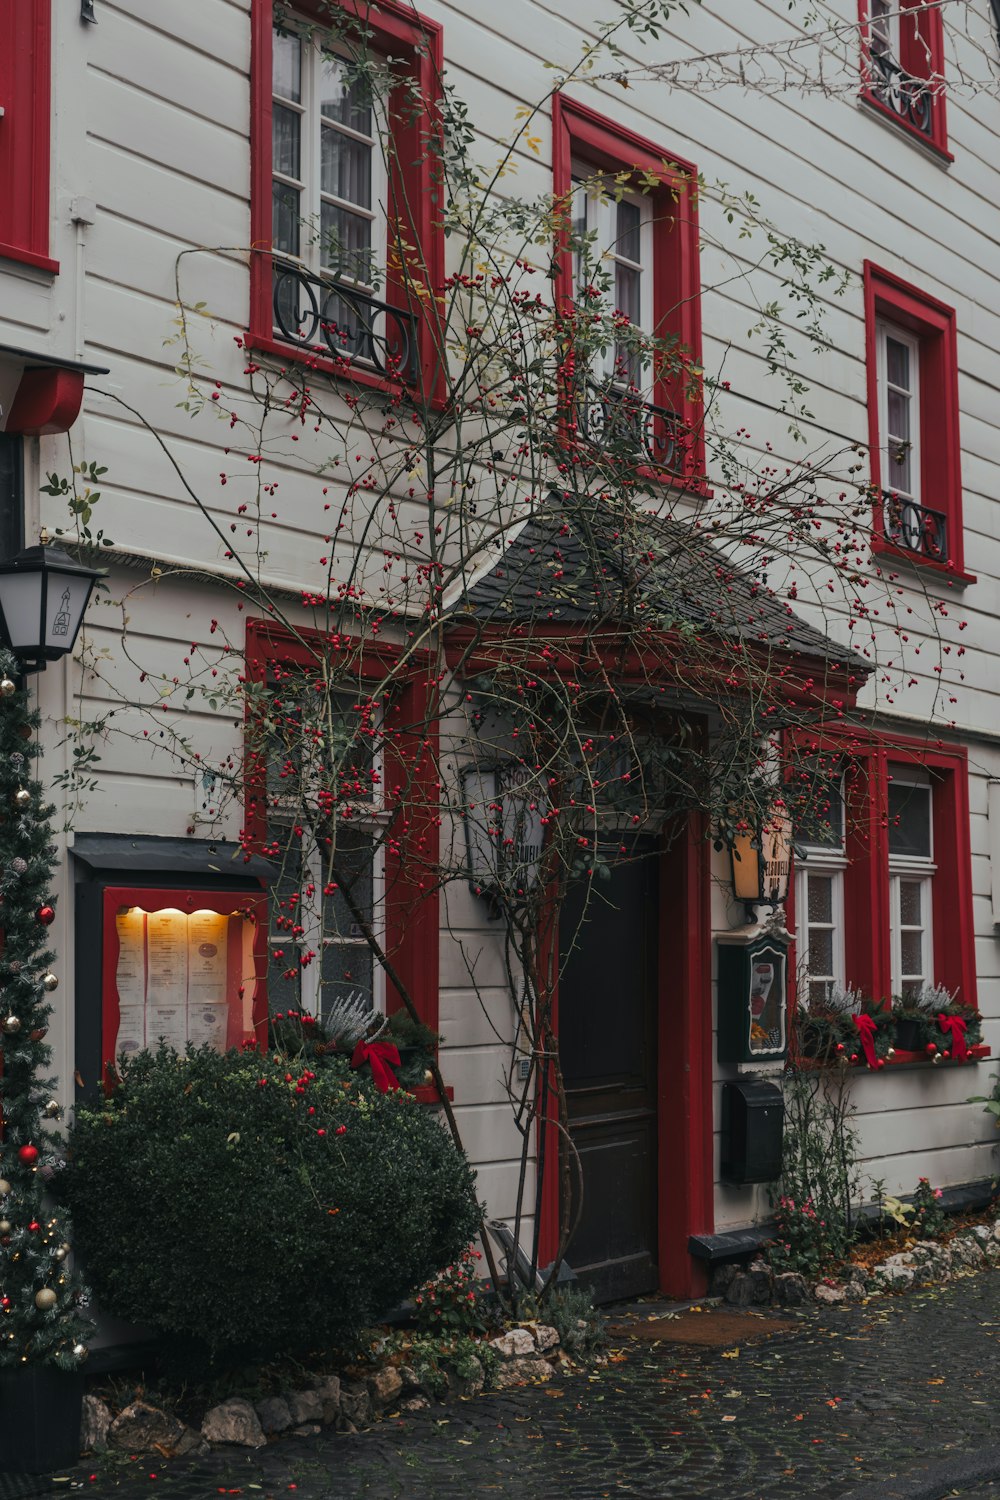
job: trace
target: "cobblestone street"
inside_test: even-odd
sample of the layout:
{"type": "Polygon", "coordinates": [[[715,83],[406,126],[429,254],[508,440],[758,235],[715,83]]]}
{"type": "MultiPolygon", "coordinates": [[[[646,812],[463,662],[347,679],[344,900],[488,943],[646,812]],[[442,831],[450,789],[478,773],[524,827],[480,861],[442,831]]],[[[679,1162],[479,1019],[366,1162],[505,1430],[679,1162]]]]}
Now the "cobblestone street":
{"type": "MultiPolygon", "coordinates": [[[[1000,1493],[991,1481],[988,1449],[1000,1443],[996,1406],[1000,1353],[1000,1273],[985,1273],[937,1291],[873,1300],[868,1306],[781,1315],[784,1328],[758,1344],[710,1348],[633,1339],[613,1341],[610,1362],[593,1372],[510,1393],[460,1402],[393,1419],[357,1436],[320,1435],[277,1442],[256,1454],[163,1464],[106,1457],[71,1478],[93,1496],[133,1497],[167,1490],[178,1500],[203,1500],[220,1493],[316,1500],[356,1497],[442,1500],[479,1495],[535,1500],[616,1496],[790,1500],[807,1496],[910,1495],[925,1500],[955,1494],[978,1500],[1000,1493]]],[[[649,1313],[641,1308],[634,1316],[640,1327],[649,1313]]]]}

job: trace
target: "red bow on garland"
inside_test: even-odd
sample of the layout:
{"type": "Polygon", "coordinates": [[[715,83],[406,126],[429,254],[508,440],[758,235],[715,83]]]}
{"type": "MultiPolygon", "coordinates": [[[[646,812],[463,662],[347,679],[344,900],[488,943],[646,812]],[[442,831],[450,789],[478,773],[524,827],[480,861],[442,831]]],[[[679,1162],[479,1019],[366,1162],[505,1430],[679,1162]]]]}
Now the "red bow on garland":
{"type": "Polygon", "coordinates": [[[938,1014],[938,1023],[941,1031],[950,1036],[950,1049],[953,1057],[957,1060],[964,1060],[968,1055],[966,1036],[967,1022],[961,1017],[938,1014]]]}
{"type": "Polygon", "coordinates": [[[351,1061],[351,1066],[357,1070],[366,1060],[370,1065],[373,1078],[379,1092],[385,1093],[400,1086],[390,1066],[396,1067],[400,1066],[400,1055],[397,1047],[393,1043],[376,1041],[370,1044],[363,1039],[357,1043],[351,1061]]]}
{"type": "Polygon", "coordinates": [[[879,1061],[876,1056],[874,1044],[874,1040],[877,1030],[876,1023],[872,1017],[863,1013],[852,1014],[852,1019],[859,1034],[863,1052],[868,1066],[873,1069],[879,1067],[879,1061]]]}

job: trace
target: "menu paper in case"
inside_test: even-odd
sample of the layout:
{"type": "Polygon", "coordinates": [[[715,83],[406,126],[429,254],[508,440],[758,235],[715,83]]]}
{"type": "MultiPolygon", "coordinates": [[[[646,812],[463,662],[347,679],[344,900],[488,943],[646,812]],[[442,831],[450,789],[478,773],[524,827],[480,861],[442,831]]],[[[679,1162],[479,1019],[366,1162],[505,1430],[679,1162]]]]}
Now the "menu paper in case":
{"type": "Polygon", "coordinates": [[[118,1032],[113,1054],[116,1059],[123,1054],[130,1056],[142,1050],[145,1045],[145,1009],[140,1005],[122,1005],[120,1009],[118,1032]]]}
{"type": "Polygon", "coordinates": [[[149,1003],[146,1012],[146,1023],[147,1043],[152,1049],[162,1041],[178,1051],[183,1051],[187,1040],[187,1014],[185,1005],[164,1005],[149,1003]]]}
{"type": "Polygon", "coordinates": [[[225,914],[208,911],[198,911],[189,915],[187,922],[187,946],[188,1000],[189,1008],[206,1004],[224,1004],[227,998],[228,956],[228,918],[225,914]]]}
{"type": "Polygon", "coordinates": [[[116,926],[119,948],[116,982],[120,1007],[143,1007],[145,1000],[145,914],[140,908],[128,908],[119,911],[116,917],[116,926]]]}
{"type": "Polygon", "coordinates": [[[188,1008],[188,1038],[193,1046],[208,1045],[220,1051],[226,1048],[229,1009],[225,1004],[192,1004],[188,1008]]]}
{"type": "Polygon", "coordinates": [[[183,1012],[187,997],[187,919],[183,911],[150,912],[147,917],[147,1007],[166,1007],[177,1006],[183,1012]]]}

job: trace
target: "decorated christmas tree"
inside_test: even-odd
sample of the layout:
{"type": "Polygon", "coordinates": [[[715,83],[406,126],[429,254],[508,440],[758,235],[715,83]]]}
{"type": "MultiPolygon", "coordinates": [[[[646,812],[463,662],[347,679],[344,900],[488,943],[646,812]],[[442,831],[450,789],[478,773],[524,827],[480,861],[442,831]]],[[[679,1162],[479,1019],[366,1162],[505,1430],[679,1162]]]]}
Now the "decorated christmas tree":
{"type": "Polygon", "coordinates": [[[58,977],[50,968],[55,955],[47,948],[47,929],[55,914],[49,887],[56,858],[51,835],[52,807],[46,804],[41,784],[32,777],[38,716],[28,708],[27,693],[15,684],[16,663],[0,649],[0,930],[0,1013],[3,1125],[0,1146],[0,1367],[45,1364],[71,1371],[87,1356],[85,1340],[92,1326],[80,1310],[84,1295],[79,1276],[69,1268],[70,1236],[65,1216],[54,1206],[49,1188],[61,1165],[60,1140],[45,1123],[60,1116],[55,1080],[46,1076],[52,1053],[45,1040],[51,1009],[48,996],[58,987],[58,977]]]}

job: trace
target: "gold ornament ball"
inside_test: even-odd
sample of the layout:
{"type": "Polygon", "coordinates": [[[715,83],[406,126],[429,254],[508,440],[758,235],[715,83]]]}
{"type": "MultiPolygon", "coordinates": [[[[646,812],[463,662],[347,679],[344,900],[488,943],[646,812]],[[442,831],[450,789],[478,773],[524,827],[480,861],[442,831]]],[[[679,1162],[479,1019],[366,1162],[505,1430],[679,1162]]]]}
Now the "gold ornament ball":
{"type": "Polygon", "coordinates": [[[14,795],[14,801],[16,806],[20,809],[25,809],[31,804],[31,793],[26,788],[20,787],[14,795]]]}
{"type": "Polygon", "coordinates": [[[2,1030],[8,1034],[15,1034],[21,1030],[21,1022],[20,1018],[12,1014],[5,1017],[2,1023],[2,1030]]]}
{"type": "Polygon", "coordinates": [[[67,1242],[63,1242],[59,1248],[66,1254],[70,1253],[71,1248],[70,1244],[67,1242]]]}
{"type": "Polygon", "coordinates": [[[53,1252],[53,1258],[56,1262],[60,1262],[66,1259],[67,1251],[62,1245],[53,1252]]]}
{"type": "Polygon", "coordinates": [[[887,1051],[887,1057],[891,1058],[895,1056],[895,1047],[889,1047],[887,1051]]]}
{"type": "Polygon", "coordinates": [[[58,976],[48,970],[42,977],[41,981],[43,989],[49,993],[57,989],[59,982],[58,976]]]}
{"type": "Polygon", "coordinates": [[[10,1221],[4,1220],[0,1220],[0,1234],[9,1234],[12,1229],[12,1225],[10,1221]]]}
{"type": "Polygon", "coordinates": [[[42,1288],[35,1295],[34,1299],[36,1307],[40,1310],[45,1311],[50,1310],[56,1306],[58,1299],[57,1294],[52,1288],[42,1288]]]}
{"type": "Polygon", "coordinates": [[[16,691],[16,683],[5,675],[0,680],[0,696],[7,698],[13,695],[16,691]]]}
{"type": "Polygon", "coordinates": [[[50,1099],[46,1104],[43,1111],[44,1116],[48,1118],[55,1118],[61,1115],[62,1108],[58,1101],[54,1099],[50,1099]]]}
{"type": "Polygon", "coordinates": [[[10,1193],[11,1189],[11,1184],[7,1180],[0,1178],[0,1196],[4,1196],[10,1193]]]}
{"type": "Polygon", "coordinates": [[[72,1352],[75,1358],[82,1360],[86,1358],[89,1352],[86,1346],[80,1343],[73,1345],[72,1352]]]}

